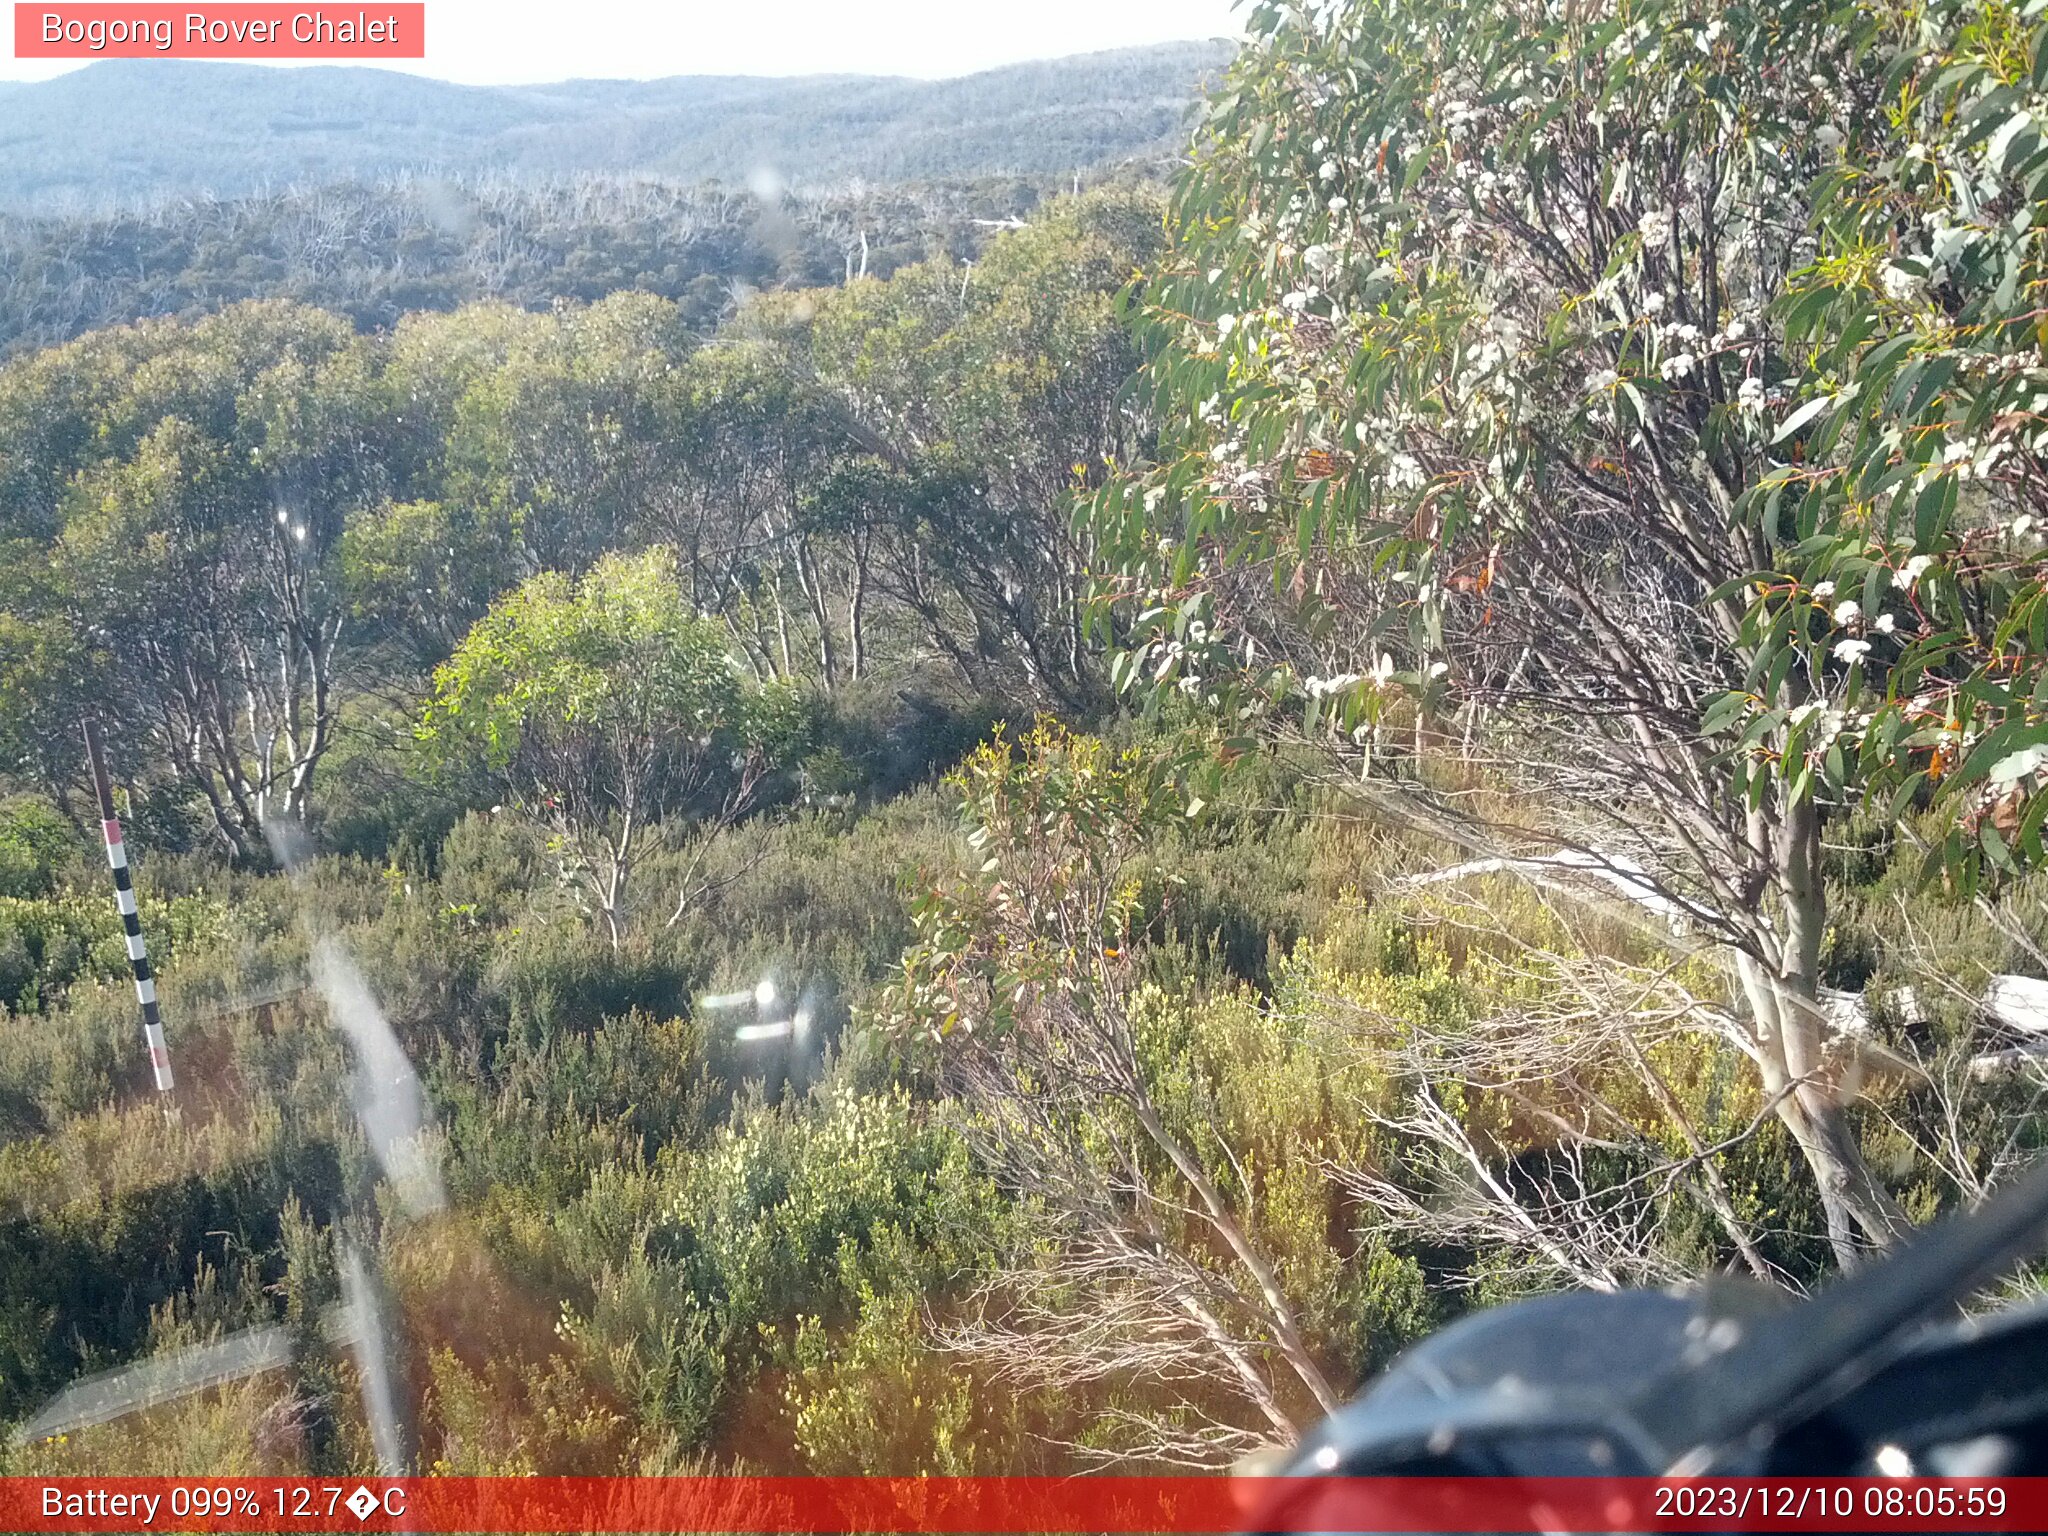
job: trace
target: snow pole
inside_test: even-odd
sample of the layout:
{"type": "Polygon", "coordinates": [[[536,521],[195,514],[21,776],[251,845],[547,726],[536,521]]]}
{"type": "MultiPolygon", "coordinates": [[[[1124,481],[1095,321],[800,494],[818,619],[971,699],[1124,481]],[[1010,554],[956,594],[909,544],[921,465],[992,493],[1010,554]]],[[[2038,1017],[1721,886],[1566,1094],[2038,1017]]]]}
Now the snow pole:
{"type": "Polygon", "coordinates": [[[122,834],[96,728],[89,718],[82,722],[88,760],[101,817],[103,835],[142,1015],[145,1038],[157,1090],[169,1093],[175,1083],[160,1018],[154,981],[146,950],[122,834]]]}

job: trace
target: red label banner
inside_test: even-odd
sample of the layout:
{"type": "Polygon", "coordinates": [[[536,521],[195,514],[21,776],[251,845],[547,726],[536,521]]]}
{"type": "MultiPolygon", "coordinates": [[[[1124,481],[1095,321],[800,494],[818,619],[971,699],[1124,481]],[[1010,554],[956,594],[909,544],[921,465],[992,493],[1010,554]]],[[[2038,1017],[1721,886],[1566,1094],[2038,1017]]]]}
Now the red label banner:
{"type": "Polygon", "coordinates": [[[256,59],[321,58],[378,59],[425,58],[425,3],[373,3],[367,6],[231,3],[194,5],[21,3],[14,5],[14,50],[16,57],[89,59],[170,57],[256,59]]]}
{"type": "Polygon", "coordinates": [[[1220,1536],[1236,1531],[1305,1532],[2003,1532],[2048,1530],[2048,1479],[1607,1479],[1110,1477],[1064,1478],[785,1478],[79,1479],[0,1478],[0,1530],[15,1532],[394,1532],[791,1533],[965,1533],[1220,1536]]]}

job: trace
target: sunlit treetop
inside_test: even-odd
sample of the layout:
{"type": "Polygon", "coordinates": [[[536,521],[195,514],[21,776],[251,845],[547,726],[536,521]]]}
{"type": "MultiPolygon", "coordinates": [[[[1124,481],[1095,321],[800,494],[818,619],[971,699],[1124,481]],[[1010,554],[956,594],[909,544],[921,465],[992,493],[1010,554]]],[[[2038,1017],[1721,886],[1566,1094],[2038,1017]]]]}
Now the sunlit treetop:
{"type": "Polygon", "coordinates": [[[1175,249],[1139,297],[1166,438],[1158,455],[1092,501],[1092,526],[1115,556],[1105,594],[1127,644],[1117,679],[1127,689],[1179,689],[1253,721],[1298,704],[1310,729],[1364,741],[1390,708],[1435,713],[1472,703],[1644,714],[1673,739],[1705,736],[1747,803],[1935,790],[1955,812],[1946,861],[1966,881],[2040,850],[2048,740],[2041,524],[2044,370],[2038,218],[2048,167],[2040,6],[1516,5],[1463,1],[1352,4],[1258,6],[1249,46],[1204,125],[1173,210],[1175,249]]]}

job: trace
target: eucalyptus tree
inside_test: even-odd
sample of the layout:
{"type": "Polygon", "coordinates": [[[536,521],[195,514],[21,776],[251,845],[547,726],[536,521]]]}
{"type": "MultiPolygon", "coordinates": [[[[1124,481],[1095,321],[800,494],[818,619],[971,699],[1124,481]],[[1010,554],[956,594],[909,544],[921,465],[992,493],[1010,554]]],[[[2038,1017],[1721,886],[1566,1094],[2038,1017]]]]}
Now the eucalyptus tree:
{"type": "Polygon", "coordinates": [[[1069,518],[1072,494],[1143,442],[1144,422],[1124,393],[1136,355],[1116,313],[1116,296],[1160,243],[1156,201],[1150,195],[1103,193],[1055,202],[1034,224],[993,242],[978,265],[937,259],[812,299],[799,339],[804,366],[838,404],[873,470],[833,500],[842,510],[862,501],[878,515],[862,520],[873,536],[860,552],[873,577],[864,588],[915,618],[924,642],[974,686],[1069,708],[1089,703],[1098,685],[1098,660],[1082,636],[1079,616],[1091,554],[1089,539],[1069,518]],[[873,497],[893,485],[893,502],[873,497]]]}
{"type": "Polygon", "coordinates": [[[1947,850],[1960,877],[2037,849],[2048,738],[2038,693],[2045,612],[2033,519],[2040,474],[2037,187],[2043,172],[2036,24],[2008,6],[1856,10],[1790,0],[1735,10],[1667,0],[1534,10],[1483,0],[1258,5],[1248,47],[1212,107],[1173,207],[1174,251],[1144,292],[1142,323],[1167,441],[1092,501],[1122,687],[1206,698],[1250,732],[1286,716],[1345,760],[1354,785],[1489,853],[1564,852],[1729,954],[1743,1004],[1732,1029],[1816,1177],[1838,1256],[1894,1241],[1905,1219],[1861,1153],[1846,1108],[1850,1053],[1818,1003],[1828,911],[1821,838],[1830,818],[1906,775],[1996,783],[2003,819],[1961,799],[1947,850]],[[1452,731],[1504,796],[1453,796],[1430,760],[1452,731]]]}
{"type": "MultiPolygon", "coordinates": [[[[673,452],[674,400],[688,347],[676,306],[646,294],[623,291],[586,307],[559,305],[547,316],[519,319],[485,310],[482,343],[497,354],[479,363],[452,404],[445,450],[451,494],[478,509],[490,509],[512,529],[528,571],[587,568],[602,552],[625,541],[647,501],[662,494],[680,472],[673,452]]],[[[422,340],[438,331],[460,349],[469,345],[461,330],[466,311],[449,322],[415,329],[422,340]]]]}
{"type": "Polygon", "coordinates": [[[786,687],[752,687],[728,654],[724,625],[691,609],[677,587],[674,553],[657,547],[638,556],[604,555],[581,580],[553,571],[530,579],[499,599],[439,669],[417,733],[432,759],[465,763],[481,760],[525,812],[553,833],[564,871],[599,913],[615,946],[628,926],[631,875],[647,851],[680,820],[729,820],[756,804],[770,771],[801,741],[805,711],[786,687]]]}
{"type": "Polygon", "coordinates": [[[10,370],[15,400],[41,398],[37,430],[4,451],[9,521],[40,546],[50,576],[38,584],[44,614],[68,635],[75,662],[148,738],[165,763],[207,804],[215,833],[239,857],[255,856],[265,819],[305,815],[318,767],[333,743],[344,676],[346,617],[333,552],[350,514],[388,494],[380,424],[388,417],[370,347],[334,317],[287,304],[241,305],[189,326],[161,321],[106,340],[88,339],[10,370]]]}

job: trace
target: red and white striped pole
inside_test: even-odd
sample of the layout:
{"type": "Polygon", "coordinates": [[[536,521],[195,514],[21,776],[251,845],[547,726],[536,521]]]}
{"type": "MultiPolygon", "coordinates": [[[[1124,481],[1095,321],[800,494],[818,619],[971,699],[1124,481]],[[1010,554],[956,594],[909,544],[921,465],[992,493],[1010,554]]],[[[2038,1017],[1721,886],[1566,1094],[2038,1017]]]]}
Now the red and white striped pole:
{"type": "Polygon", "coordinates": [[[174,1078],[158,1009],[155,984],[148,959],[122,835],[96,729],[88,719],[82,723],[87,753],[101,816],[103,834],[143,1019],[145,1038],[157,1090],[168,1093],[174,1086],[174,1078]]]}

